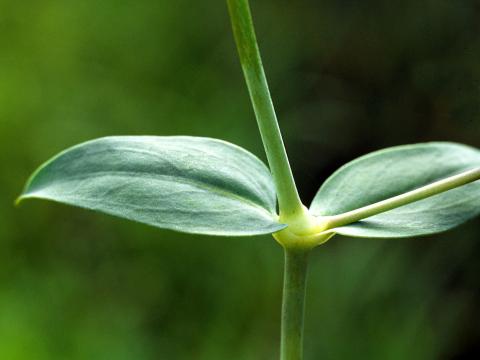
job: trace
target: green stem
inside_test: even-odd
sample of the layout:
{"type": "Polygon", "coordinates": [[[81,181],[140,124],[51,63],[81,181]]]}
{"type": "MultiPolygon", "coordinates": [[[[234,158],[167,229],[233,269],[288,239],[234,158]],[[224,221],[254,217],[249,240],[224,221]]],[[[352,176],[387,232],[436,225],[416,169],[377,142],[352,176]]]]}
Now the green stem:
{"type": "Polygon", "coordinates": [[[233,31],[241,64],[249,92],[269,164],[276,187],[280,211],[280,216],[283,221],[294,218],[303,213],[303,207],[298,194],[282,138],[271,98],[258,47],[250,10],[248,0],[227,0],[233,31]]]}
{"type": "Polygon", "coordinates": [[[309,250],[289,249],[285,249],[284,285],[283,290],[282,318],[281,335],[281,360],[301,360],[303,356],[303,334],[304,308],[306,289],[306,284],[308,261],[309,250]]]}
{"type": "Polygon", "coordinates": [[[467,184],[480,179],[480,168],[476,168],[435,182],[430,184],[394,197],[366,206],[342,214],[326,217],[325,222],[326,228],[330,229],[352,223],[393,209],[402,206],[412,203],[467,184]]]}

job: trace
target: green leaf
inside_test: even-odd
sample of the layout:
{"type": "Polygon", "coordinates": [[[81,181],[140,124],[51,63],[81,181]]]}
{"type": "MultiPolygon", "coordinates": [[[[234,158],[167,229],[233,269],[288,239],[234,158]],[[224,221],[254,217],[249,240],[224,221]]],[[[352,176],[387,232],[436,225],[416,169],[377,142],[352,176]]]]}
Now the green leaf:
{"type": "Polygon", "coordinates": [[[265,165],[256,157],[242,148],[223,141],[207,138],[176,136],[170,137],[134,136],[100,138],[75,146],[61,153],[40,167],[29,180],[19,200],[30,198],[46,199],[94,210],[162,228],[190,233],[231,236],[245,236],[276,232],[286,226],[277,222],[275,190],[270,173],[265,165]]]}
{"type": "MultiPolygon", "coordinates": [[[[329,216],[341,214],[402,194],[445,178],[480,166],[480,150],[460,144],[444,142],[432,142],[388,148],[365,155],[345,165],[335,172],[321,187],[313,201],[310,210],[314,216],[329,216]]],[[[430,234],[444,231],[454,227],[480,214],[480,180],[472,183],[411,203],[353,223],[335,228],[336,233],[357,237],[390,238],[406,237],[430,234]]]]}

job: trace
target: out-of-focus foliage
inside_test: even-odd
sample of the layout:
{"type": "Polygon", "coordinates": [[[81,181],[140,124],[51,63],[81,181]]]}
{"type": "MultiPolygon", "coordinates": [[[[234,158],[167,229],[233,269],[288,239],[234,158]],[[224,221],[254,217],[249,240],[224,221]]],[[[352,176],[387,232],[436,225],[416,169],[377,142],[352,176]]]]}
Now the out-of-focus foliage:
{"type": "MultiPolygon", "coordinates": [[[[269,236],[225,239],[182,235],[59,205],[33,202],[14,210],[13,202],[31,171],[50,156],[73,144],[107,135],[190,135],[216,137],[241,145],[265,159],[236,56],[224,1],[82,1],[58,0],[6,2],[0,2],[0,217],[0,359],[118,359],[123,360],[178,359],[270,359],[278,353],[282,251],[269,236]]],[[[389,1],[304,0],[296,1],[252,1],[265,64],[302,198],[308,204],[321,182],[338,166],[364,153],[387,146],[431,140],[451,140],[479,147],[480,89],[480,10],[476,1],[419,0],[389,1]]],[[[403,240],[334,239],[313,254],[307,303],[306,359],[425,359],[478,357],[480,282],[480,224],[477,220],[441,236],[403,240]]]]}

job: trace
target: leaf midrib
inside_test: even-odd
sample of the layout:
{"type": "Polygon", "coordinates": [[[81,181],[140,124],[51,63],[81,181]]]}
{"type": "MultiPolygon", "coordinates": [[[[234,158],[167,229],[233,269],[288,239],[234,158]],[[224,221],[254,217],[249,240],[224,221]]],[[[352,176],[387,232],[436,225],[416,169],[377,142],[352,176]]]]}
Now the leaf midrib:
{"type": "MultiPolygon", "coordinates": [[[[143,176],[152,180],[161,181],[158,177],[168,178],[170,182],[181,183],[219,194],[221,196],[245,203],[250,206],[258,209],[270,215],[275,215],[270,210],[255,202],[249,199],[227,191],[218,186],[208,185],[202,182],[182,177],[176,177],[171,175],[161,174],[151,175],[147,172],[141,172],[143,176]]],[[[65,176],[54,181],[60,183],[65,182],[71,182],[77,180],[88,178],[92,174],[101,174],[114,176],[124,178],[139,173],[137,172],[122,170],[118,170],[114,172],[110,171],[97,171],[82,175],[72,175],[65,177],[65,176]]],[[[28,192],[25,194],[34,194],[43,191],[46,187],[40,187],[40,188],[32,192],[28,192]]],[[[121,203],[111,202],[114,203],[119,204],[121,203]]]]}

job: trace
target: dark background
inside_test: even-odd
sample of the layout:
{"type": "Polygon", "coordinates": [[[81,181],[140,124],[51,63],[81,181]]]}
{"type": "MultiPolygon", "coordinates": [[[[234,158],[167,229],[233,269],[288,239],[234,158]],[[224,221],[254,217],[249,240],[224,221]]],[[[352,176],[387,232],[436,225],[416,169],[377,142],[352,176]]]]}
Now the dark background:
{"type": "MultiPolygon", "coordinates": [[[[110,0],[97,1],[49,0],[0,1],[0,261],[0,360],[81,359],[98,360],[213,359],[245,360],[275,359],[278,355],[283,251],[269,236],[248,238],[217,238],[183,235],[52,203],[32,201],[15,210],[12,204],[30,173],[41,163],[64,148],[86,140],[108,135],[183,134],[221,138],[242,146],[265,158],[235,51],[224,1],[110,0]]],[[[308,205],[320,184],[340,165],[367,152],[393,145],[445,139],[480,147],[480,7],[475,0],[301,0],[251,1],[260,45],[287,148],[303,201],[308,205]]],[[[479,218],[446,234],[406,240],[374,240],[337,237],[315,251],[311,262],[306,321],[306,359],[474,359],[480,357],[480,222],[479,218]]]]}

